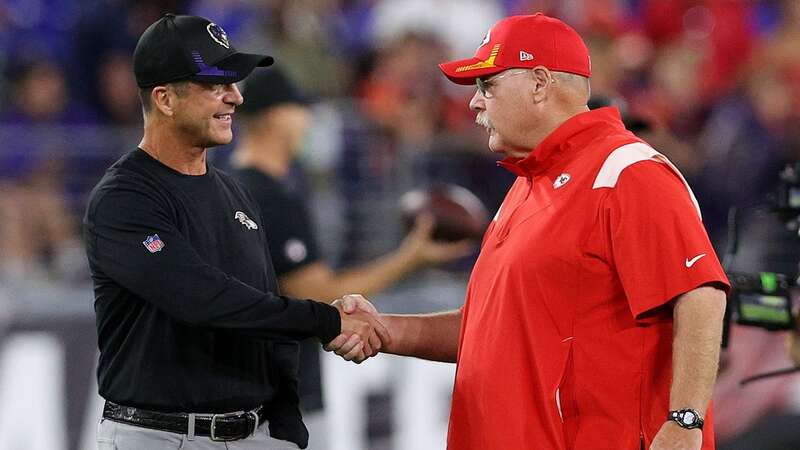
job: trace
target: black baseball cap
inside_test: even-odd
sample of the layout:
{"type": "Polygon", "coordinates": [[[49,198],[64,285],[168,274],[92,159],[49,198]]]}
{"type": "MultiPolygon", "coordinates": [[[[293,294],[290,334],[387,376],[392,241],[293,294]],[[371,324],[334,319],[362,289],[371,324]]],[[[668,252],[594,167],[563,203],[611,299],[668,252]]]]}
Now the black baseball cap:
{"type": "Polygon", "coordinates": [[[271,56],[238,52],[229,42],[225,31],[218,25],[202,17],[185,15],[166,14],[143,32],[135,48],[133,60],[135,77],[139,88],[145,88],[176,81],[189,80],[217,84],[226,84],[238,82],[248,76],[255,67],[266,67],[275,62],[271,56]]]}
{"type": "Polygon", "coordinates": [[[284,72],[277,68],[271,68],[254,74],[245,80],[242,89],[242,94],[245,102],[237,108],[237,113],[254,114],[276,105],[283,104],[297,104],[306,105],[311,102],[296,86],[284,72]]]}

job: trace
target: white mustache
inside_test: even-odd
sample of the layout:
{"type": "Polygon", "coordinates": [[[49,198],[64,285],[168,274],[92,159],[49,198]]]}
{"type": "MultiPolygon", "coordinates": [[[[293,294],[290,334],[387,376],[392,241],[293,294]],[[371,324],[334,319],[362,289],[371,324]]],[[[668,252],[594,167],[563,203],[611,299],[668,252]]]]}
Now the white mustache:
{"type": "Polygon", "coordinates": [[[475,123],[486,128],[490,128],[493,129],[493,125],[488,117],[485,113],[481,113],[476,116],[475,123]]]}

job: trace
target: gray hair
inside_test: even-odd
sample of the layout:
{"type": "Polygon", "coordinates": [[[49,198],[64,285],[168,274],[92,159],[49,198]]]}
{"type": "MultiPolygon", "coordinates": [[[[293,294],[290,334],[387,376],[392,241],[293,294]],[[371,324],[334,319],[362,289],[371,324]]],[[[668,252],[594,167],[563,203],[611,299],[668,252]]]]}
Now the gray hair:
{"type": "Polygon", "coordinates": [[[591,88],[589,78],[579,75],[565,72],[551,71],[553,78],[557,80],[557,81],[566,85],[573,89],[579,89],[585,92],[587,100],[591,95],[591,88]]]}

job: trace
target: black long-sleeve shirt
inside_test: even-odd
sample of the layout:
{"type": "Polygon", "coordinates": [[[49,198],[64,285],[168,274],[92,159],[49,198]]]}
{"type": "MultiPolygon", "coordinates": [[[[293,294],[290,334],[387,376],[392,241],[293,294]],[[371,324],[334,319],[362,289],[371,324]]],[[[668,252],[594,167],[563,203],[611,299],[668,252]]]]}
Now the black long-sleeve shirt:
{"type": "MultiPolygon", "coordinates": [[[[266,236],[268,248],[276,274],[279,279],[283,276],[320,260],[320,253],[308,203],[308,193],[299,187],[302,183],[291,187],[287,183],[257,169],[248,167],[234,170],[230,173],[247,188],[260,208],[264,223],[268,232],[266,236]]],[[[300,342],[299,371],[299,392],[302,409],[307,412],[320,411],[323,407],[323,397],[321,371],[320,346],[312,339],[306,339],[300,342]]]]}
{"type": "Polygon", "coordinates": [[[95,305],[100,353],[98,377],[101,396],[119,404],[165,411],[198,412],[223,412],[250,409],[265,403],[274,437],[292,440],[301,424],[297,410],[297,339],[316,336],[326,343],[341,331],[338,310],[326,304],[280,296],[265,242],[264,230],[257,205],[237,182],[209,165],[206,175],[192,176],[177,173],[138,148],[115,163],[92,192],[84,222],[87,252],[95,287],[95,305]]]}

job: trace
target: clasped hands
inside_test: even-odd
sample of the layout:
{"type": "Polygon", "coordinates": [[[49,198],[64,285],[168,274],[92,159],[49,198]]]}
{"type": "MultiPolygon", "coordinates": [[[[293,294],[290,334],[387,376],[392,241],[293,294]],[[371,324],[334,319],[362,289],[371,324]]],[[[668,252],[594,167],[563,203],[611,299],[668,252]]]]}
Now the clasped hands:
{"type": "Polygon", "coordinates": [[[391,338],[387,327],[382,323],[378,312],[368,300],[359,294],[348,294],[330,304],[338,309],[341,317],[341,334],[324,346],[325,351],[332,351],[346,360],[360,363],[375,355],[390,342],[391,338]]]}

